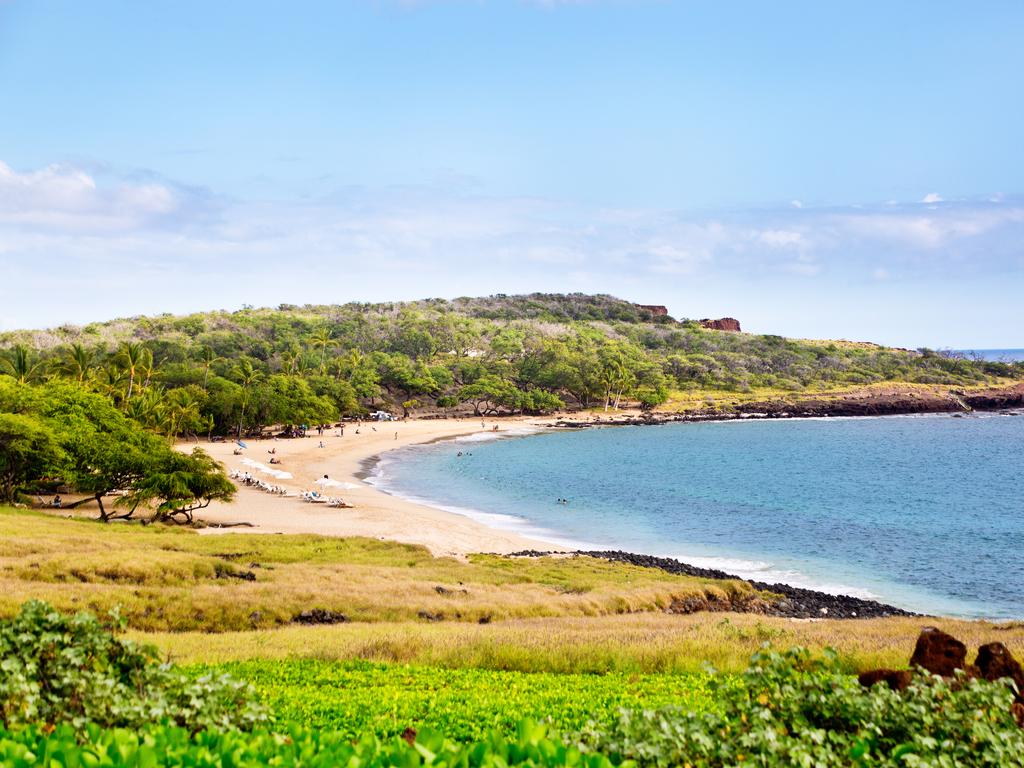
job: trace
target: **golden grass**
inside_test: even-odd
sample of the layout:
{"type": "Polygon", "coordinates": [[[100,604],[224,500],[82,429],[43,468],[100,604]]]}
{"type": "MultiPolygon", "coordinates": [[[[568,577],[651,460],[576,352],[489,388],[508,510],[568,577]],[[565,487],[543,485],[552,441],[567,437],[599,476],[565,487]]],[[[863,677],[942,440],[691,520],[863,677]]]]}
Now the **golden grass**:
{"type": "Polygon", "coordinates": [[[304,609],[319,608],[342,613],[354,622],[456,621],[471,622],[535,617],[584,616],[663,611],[674,601],[699,595],[717,600],[755,595],[745,582],[697,579],[590,558],[509,559],[486,555],[471,556],[468,562],[434,557],[423,547],[368,539],[234,534],[203,536],[186,529],[93,522],[4,509],[0,513],[0,615],[12,615],[26,599],[42,599],[65,611],[85,609],[103,614],[117,606],[132,628],[154,631],[236,631],[285,625],[304,609]]]}
{"type": "Polygon", "coordinates": [[[905,665],[921,627],[935,622],[972,646],[997,639],[1024,656],[1024,624],[900,618],[847,621],[802,621],[735,613],[669,614],[664,611],[673,600],[698,595],[719,598],[754,595],[744,582],[702,580],[590,558],[510,559],[478,554],[467,562],[431,556],[423,547],[367,539],[231,534],[204,537],[186,529],[89,522],[24,511],[0,510],[0,615],[12,615],[27,598],[43,599],[63,610],[87,609],[100,614],[118,606],[136,637],[157,644],[173,661],[190,662],[261,658],[363,659],[444,666],[556,672],[692,672],[709,663],[722,670],[739,671],[762,643],[837,648],[848,670],[905,665]],[[352,623],[327,627],[302,627],[290,623],[298,613],[313,607],[346,613],[352,623]],[[256,573],[255,582],[238,579],[238,575],[256,573]]]}
{"type": "Polygon", "coordinates": [[[707,663],[722,671],[736,672],[745,668],[750,657],[765,641],[780,649],[800,645],[816,649],[835,648],[848,672],[880,667],[906,667],[920,628],[935,624],[964,641],[972,651],[984,642],[1002,641],[1019,657],[1024,656],[1024,623],[998,624],[947,619],[907,618],[851,620],[795,620],[744,614],[705,613],[686,615],[650,613],[614,616],[519,619],[485,625],[458,623],[428,624],[410,622],[301,627],[211,635],[199,633],[133,633],[134,638],[157,645],[171,660],[182,663],[259,659],[301,659],[340,660],[357,659],[463,668],[482,668],[531,672],[637,673],[701,671],[707,663]]]}

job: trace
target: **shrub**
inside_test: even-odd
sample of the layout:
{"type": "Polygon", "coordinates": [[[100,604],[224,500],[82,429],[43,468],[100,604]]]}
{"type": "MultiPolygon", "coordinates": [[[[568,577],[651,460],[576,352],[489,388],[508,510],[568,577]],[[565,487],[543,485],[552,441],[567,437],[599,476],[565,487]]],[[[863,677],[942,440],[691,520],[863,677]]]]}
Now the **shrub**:
{"type": "Polygon", "coordinates": [[[721,710],[700,713],[688,712],[677,707],[642,711],[623,711],[613,727],[591,726],[578,736],[581,744],[587,750],[608,755],[615,762],[630,758],[642,766],[732,766],[748,762],[763,766],[960,766],[1024,767],[1024,731],[1016,725],[1011,713],[1012,691],[1005,684],[959,678],[949,681],[919,671],[910,687],[901,693],[880,685],[865,690],[853,677],[841,674],[834,653],[817,660],[799,647],[781,655],[767,650],[754,656],[741,686],[720,691],[721,710]]]}
{"type": "Polygon", "coordinates": [[[166,721],[191,730],[206,728],[250,728],[268,720],[264,709],[255,702],[250,686],[225,675],[192,678],[160,662],[155,649],[119,639],[92,615],[83,612],[71,617],[60,614],[41,601],[29,601],[15,618],[0,622],[0,723],[8,727],[37,723],[49,725],[65,722],[77,730],[92,722],[103,726],[136,727],[155,721],[166,721]]]}

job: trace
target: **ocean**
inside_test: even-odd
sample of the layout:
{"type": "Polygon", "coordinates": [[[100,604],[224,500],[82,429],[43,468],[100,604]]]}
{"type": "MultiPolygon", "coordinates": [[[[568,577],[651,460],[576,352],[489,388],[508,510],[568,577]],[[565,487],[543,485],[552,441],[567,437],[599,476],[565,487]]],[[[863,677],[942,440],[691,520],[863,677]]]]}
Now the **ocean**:
{"type": "Polygon", "coordinates": [[[1024,361],[1024,349],[976,349],[972,350],[956,350],[955,352],[971,358],[977,357],[987,361],[1004,362],[1011,362],[1024,361]]]}
{"type": "Polygon", "coordinates": [[[386,491],[562,545],[590,549],[618,549],[681,559],[694,565],[718,568],[749,578],[871,598],[919,612],[996,619],[1024,618],[1024,414],[944,415],[716,422],[542,432],[530,435],[505,432],[502,440],[483,434],[390,452],[379,461],[370,480],[386,491]]]}

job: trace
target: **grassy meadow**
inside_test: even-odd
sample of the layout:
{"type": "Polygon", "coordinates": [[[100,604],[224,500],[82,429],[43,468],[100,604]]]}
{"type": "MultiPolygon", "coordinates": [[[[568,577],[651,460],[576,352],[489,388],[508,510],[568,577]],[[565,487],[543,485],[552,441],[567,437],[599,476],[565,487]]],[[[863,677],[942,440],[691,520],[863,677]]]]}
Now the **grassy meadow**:
{"type": "Polygon", "coordinates": [[[997,639],[1024,655],[1024,625],[913,618],[857,620],[795,620],[744,613],[699,613],[679,616],[666,611],[674,600],[697,595],[740,601],[758,596],[746,582],[707,580],[584,557],[528,559],[476,555],[464,560],[434,557],[423,547],[361,538],[331,538],[307,535],[199,534],[189,529],[163,525],[107,524],[26,510],[4,509],[0,511],[0,615],[12,616],[27,599],[41,599],[64,611],[88,610],[100,616],[117,607],[132,636],[156,644],[171,660],[188,664],[256,659],[362,660],[452,668],[602,674],[696,673],[708,663],[721,670],[738,671],[765,641],[779,647],[835,648],[848,671],[905,664],[921,626],[937,623],[972,646],[997,639]],[[348,621],[330,626],[307,626],[294,623],[301,611],[320,609],[343,614],[348,621]]]}
{"type": "Polygon", "coordinates": [[[361,538],[332,538],[309,535],[278,536],[257,534],[198,535],[194,530],[156,525],[108,524],[11,509],[0,511],[0,613],[11,616],[26,599],[42,599],[61,609],[105,613],[117,607],[129,626],[136,630],[221,632],[271,628],[291,623],[304,610],[321,609],[343,614],[351,622],[475,623],[541,617],[577,617],[665,611],[674,600],[696,596],[741,600],[757,597],[746,582],[701,579],[590,558],[511,559],[490,555],[473,555],[467,561],[433,557],[425,547],[361,538]]]}

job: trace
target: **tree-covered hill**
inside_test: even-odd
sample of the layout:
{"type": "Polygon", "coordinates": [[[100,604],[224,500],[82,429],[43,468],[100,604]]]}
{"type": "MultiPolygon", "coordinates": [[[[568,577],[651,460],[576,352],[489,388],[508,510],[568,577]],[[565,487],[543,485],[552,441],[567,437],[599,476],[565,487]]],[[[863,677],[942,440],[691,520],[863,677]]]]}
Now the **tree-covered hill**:
{"type": "Polygon", "coordinates": [[[607,295],[535,294],[397,303],[294,306],[131,318],[37,331],[0,333],[4,372],[20,382],[69,379],[108,396],[124,413],[148,428],[174,437],[188,433],[246,433],[271,424],[320,423],[381,408],[403,413],[428,409],[486,414],[548,411],[559,408],[616,408],[630,403],[652,408],[666,402],[672,392],[776,390],[786,392],[890,382],[971,386],[1024,377],[1023,366],[959,359],[927,351],[909,351],[862,343],[795,340],[781,337],[706,330],[696,322],[659,316],[634,304],[607,295]]]}

